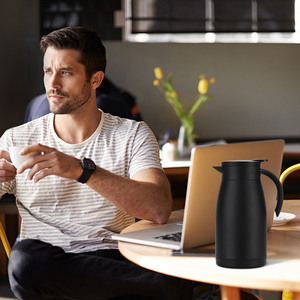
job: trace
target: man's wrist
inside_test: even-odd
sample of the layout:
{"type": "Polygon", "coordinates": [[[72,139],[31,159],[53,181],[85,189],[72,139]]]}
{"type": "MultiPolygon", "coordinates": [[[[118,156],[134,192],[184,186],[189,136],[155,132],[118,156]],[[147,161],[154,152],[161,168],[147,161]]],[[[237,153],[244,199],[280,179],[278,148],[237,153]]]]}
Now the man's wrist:
{"type": "Polygon", "coordinates": [[[81,176],[77,179],[77,181],[84,184],[85,183],[89,180],[90,176],[92,175],[96,168],[96,166],[94,162],[90,159],[86,158],[83,158],[83,160],[79,162],[81,166],[83,171],[82,172],[81,176]]]}

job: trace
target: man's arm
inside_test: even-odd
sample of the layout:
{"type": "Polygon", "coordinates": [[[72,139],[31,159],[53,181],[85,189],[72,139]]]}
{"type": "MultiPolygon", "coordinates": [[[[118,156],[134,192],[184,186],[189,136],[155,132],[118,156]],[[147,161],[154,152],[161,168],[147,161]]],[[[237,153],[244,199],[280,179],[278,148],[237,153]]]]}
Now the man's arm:
{"type": "MultiPolygon", "coordinates": [[[[135,174],[132,179],[126,178],[112,173],[97,166],[96,169],[86,184],[113,204],[120,209],[135,217],[152,221],[156,223],[164,223],[168,220],[172,207],[172,201],[169,183],[163,171],[159,169],[152,168],[141,171],[135,174]]],[[[49,175],[54,175],[74,180],[78,179],[82,172],[82,168],[80,164],[80,160],[74,157],[67,155],[52,148],[38,144],[34,144],[24,148],[22,154],[26,154],[34,151],[43,152],[43,155],[32,156],[19,167],[18,173],[22,173],[27,169],[31,169],[28,174],[28,178],[36,182],[49,175]]]]}
{"type": "Polygon", "coordinates": [[[166,223],[172,210],[172,201],[169,183],[163,171],[155,168],[143,170],[135,174],[132,179],[125,178],[111,173],[98,167],[87,182],[86,184],[105,198],[117,207],[129,214],[139,218],[149,220],[158,223],[166,223]]]}

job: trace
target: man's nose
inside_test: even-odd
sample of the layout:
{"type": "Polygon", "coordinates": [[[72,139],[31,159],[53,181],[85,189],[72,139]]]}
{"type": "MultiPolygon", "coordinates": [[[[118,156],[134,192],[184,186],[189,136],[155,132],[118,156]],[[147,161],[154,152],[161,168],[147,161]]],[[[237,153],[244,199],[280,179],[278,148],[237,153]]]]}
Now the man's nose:
{"type": "Polygon", "coordinates": [[[55,89],[59,89],[63,86],[62,85],[59,74],[55,74],[55,73],[51,76],[50,83],[49,89],[50,88],[55,89]]]}

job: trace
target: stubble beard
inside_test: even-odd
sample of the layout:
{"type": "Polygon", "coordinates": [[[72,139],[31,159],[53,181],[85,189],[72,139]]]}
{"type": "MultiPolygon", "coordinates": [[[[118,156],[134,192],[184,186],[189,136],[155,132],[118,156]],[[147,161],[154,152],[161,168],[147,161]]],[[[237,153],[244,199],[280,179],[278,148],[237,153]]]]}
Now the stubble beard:
{"type": "Polygon", "coordinates": [[[87,103],[90,98],[91,94],[91,90],[88,81],[86,81],[82,88],[81,93],[75,94],[70,98],[70,97],[69,93],[58,90],[54,91],[55,90],[51,90],[46,94],[54,94],[59,95],[65,97],[65,99],[64,103],[63,103],[56,105],[52,103],[49,100],[49,107],[51,112],[55,114],[69,114],[74,112],[85,104],[87,103]]]}

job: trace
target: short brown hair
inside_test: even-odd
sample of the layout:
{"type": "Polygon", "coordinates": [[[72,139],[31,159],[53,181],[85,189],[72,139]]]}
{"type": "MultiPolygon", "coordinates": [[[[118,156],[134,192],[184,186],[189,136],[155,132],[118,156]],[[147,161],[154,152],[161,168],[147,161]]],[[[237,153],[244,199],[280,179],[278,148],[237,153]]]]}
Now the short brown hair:
{"type": "Polygon", "coordinates": [[[97,33],[93,30],[87,28],[81,27],[67,27],[54,31],[45,36],[43,36],[40,42],[40,46],[44,55],[49,45],[57,49],[72,49],[76,50],[80,52],[78,62],[84,65],[87,79],[89,80],[94,73],[98,71],[102,71],[105,72],[106,64],[106,50],[102,43],[100,38],[97,33]]]}

